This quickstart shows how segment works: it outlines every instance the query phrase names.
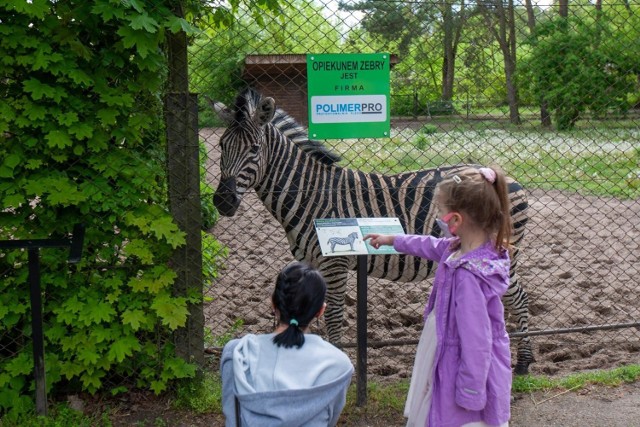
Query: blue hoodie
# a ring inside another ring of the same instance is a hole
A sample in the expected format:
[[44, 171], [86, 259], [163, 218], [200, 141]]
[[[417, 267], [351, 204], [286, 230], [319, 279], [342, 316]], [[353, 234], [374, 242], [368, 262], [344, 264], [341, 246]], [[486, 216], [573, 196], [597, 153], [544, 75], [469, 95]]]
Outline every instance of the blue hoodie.
[[226, 418], [226, 427], [236, 427], [236, 397], [240, 407], [241, 427], [267, 426], [315, 426], [320, 427], [335, 426], [346, 401], [346, 393], [354, 370], [351, 362], [346, 354], [315, 334], [305, 334], [305, 344], [300, 348], [286, 348], [277, 346], [272, 342], [274, 334], [260, 335], [249, 334], [240, 339], [230, 341], [224, 348], [221, 361], [223, 412]]
[[439, 262], [432, 290], [425, 312], [425, 316], [436, 306], [436, 324], [437, 344], [432, 381], [432, 397], [427, 426], [448, 427], [457, 427], [468, 423], [482, 421], [491, 425], [501, 425], [510, 419], [510, 391], [512, 378], [509, 339], [505, 326], [504, 310], [501, 298], [508, 288], [510, 260], [506, 250], [496, 251], [494, 244], [490, 241], [458, 258], [450, 259], [451, 245], [457, 239], [410, 235], [404, 235], [395, 237], [394, 248], [400, 252]]

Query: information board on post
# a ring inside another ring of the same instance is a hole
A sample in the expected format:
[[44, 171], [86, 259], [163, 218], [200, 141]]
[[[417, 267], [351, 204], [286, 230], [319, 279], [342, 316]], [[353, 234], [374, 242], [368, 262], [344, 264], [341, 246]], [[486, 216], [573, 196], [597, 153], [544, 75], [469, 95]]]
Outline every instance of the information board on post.
[[373, 54], [307, 54], [307, 63], [309, 135], [313, 138], [322, 139], [365, 138], [390, 138], [390, 63], [391, 55], [387, 53], [375, 53]]
[[398, 218], [332, 218], [328, 219], [315, 219], [314, 224], [323, 256], [378, 255], [399, 254], [392, 246], [381, 246], [378, 250], [362, 239], [366, 234], [405, 234], [401, 224]]

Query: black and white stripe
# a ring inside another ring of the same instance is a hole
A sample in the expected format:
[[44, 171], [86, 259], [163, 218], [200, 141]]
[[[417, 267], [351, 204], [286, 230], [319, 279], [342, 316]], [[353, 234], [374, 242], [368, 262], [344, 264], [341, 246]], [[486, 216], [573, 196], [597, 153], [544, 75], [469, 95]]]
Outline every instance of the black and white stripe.
[[[309, 141], [307, 131], [283, 111], [275, 108], [273, 98], [264, 98], [254, 90], [249, 89], [239, 94], [233, 112], [217, 102], [214, 107], [220, 116], [228, 121], [229, 126], [221, 138], [221, 181], [214, 197], [215, 204], [221, 215], [233, 216], [245, 191], [253, 188], [271, 214], [280, 222], [286, 233], [292, 253], [297, 260], [309, 262], [321, 271], [328, 283], [327, 308], [325, 315], [330, 341], [340, 341], [344, 302], [348, 271], [356, 268], [356, 257], [323, 257], [313, 223], [315, 218], [397, 217], [408, 234], [439, 235], [440, 231], [436, 223], [436, 213], [432, 203], [433, 189], [444, 176], [469, 166], [457, 165], [391, 175], [368, 173], [341, 167], [336, 164], [338, 157], [317, 141]], [[368, 257], [368, 276], [403, 282], [419, 281], [431, 276], [434, 266], [432, 262], [416, 257], [401, 255], [380, 255]], [[512, 258], [510, 286], [503, 300], [508, 311], [517, 318], [518, 332], [528, 332], [528, 296], [519, 283], [516, 271], [518, 253], [516, 249]], [[511, 241], [517, 247], [524, 235], [528, 205], [525, 190], [516, 182], [508, 177], [514, 233]], [[516, 373], [525, 373], [533, 359], [529, 337], [519, 341]]]

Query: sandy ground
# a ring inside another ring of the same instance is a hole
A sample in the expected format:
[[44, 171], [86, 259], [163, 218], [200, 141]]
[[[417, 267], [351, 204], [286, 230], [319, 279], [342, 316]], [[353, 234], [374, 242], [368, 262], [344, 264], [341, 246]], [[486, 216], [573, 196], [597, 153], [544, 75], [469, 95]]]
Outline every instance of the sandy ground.
[[[531, 218], [522, 250], [520, 277], [530, 297], [530, 330], [542, 331], [637, 322], [640, 317], [640, 202], [531, 189], [529, 196]], [[210, 232], [230, 249], [224, 270], [206, 292], [212, 300], [205, 309], [207, 324], [213, 337], [232, 336], [270, 331], [273, 323], [268, 302], [275, 276], [280, 268], [292, 259], [282, 228], [265, 210], [254, 194], [249, 194], [234, 218], [222, 218]], [[583, 389], [563, 392], [558, 390], [514, 395], [510, 425], [514, 427], [573, 427], [596, 426], [627, 427], [640, 426], [640, 381], [616, 387], [588, 386]], [[603, 331], [557, 334], [532, 337], [536, 362], [530, 366], [531, 373], [556, 377], [597, 369], [605, 369], [640, 362], [640, 331], [637, 327]], [[369, 339], [417, 341], [421, 327], [421, 313], [430, 289], [430, 282], [401, 284], [369, 279], [368, 317]], [[223, 426], [225, 421], [221, 415], [197, 415], [172, 409], [170, 403], [151, 397], [143, 397], [122, 406], [112, 417], [113, 425]], [[368, 349], [368, 378], [378, 381], [390, 381], [409, 377], [416, 344]], [[399, 414], [371, 414], [365, 406], [360, 417], [348, 423], [343, 420], [339, 425], [381, 427], [404, 426], [404, 421]], [[209, 147], [209, 178], [214, 187], [218, 181], [217, 161], [219, 154], [216, 143], [223, 130], [202, 130], [201, 135]], [[351, 275], [347, 296], [345, 341], [355, 343], [355, 276]], [[244, 319], [243, 327], [233, 326], [236, 319]], [[323, 334], [322, 322], [315, 331]], [[349, 353], [355, 362], [353, 349]]]

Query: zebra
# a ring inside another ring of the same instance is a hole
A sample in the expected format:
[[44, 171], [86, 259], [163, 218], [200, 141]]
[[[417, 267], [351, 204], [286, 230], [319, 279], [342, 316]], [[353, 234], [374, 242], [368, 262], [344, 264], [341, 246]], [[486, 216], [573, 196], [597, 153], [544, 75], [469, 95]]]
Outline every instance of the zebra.
[[330, 244], [332, 253], [335, 253], [335, 245], [349, 245], [352, 252], [354, 248], [353, 244], [358, 237], [358, 232], [352, 232], [346, 237], [333, 237], [329, 239], [327, 244]]
[[[221, 179], [214, 195], [214, 204], [222, 216], [233, 216], [247, 190], [254, 189], [266, 208], [283, 227], [294, 259], [307, 262], [320, 270], [328, 283], [327, 304], [325, 319], [329, 341], [340, 343], [348, 271], [356, 268], [356, 257], [336, 256], [323, 256], [313, 224], [315, 218], [397, 217], [407, 234], [441, 235], [432, 199], [434, 187], [444, 177], [470, 165], [452, 165], [391, 175], [368, 173], [339, 166], [340, 157], [318, 141], [309, 140], [307, 131], [284, 111], [276, 108], [274, 98], [263, 96], [253, 88], [247, 88], [236, 97], [234, 109], [230, 109], [221, 103], [209, 100], [216, 113], [228, 125], [220, 139], [221, 155]], [[524, 236], [528, 206], [525, 190], [513, 178], [507, 177], [513, 224], [513, 246], [509, 287], [502, 299], [510, 314], [516, 318], [518, 332], [528, 333], [528, 295], [519, 283], [517, 274], [518, 246]], [[367, 257], [368, 276], [402, 282], [422, 281], [432, 275], [434, 267], [433, 261], [405, 255], [378, 255]], [[529, 365], [534, 360], [529, 337], [525, 335], [518, 343], [516, 374], [527, 374]]]

